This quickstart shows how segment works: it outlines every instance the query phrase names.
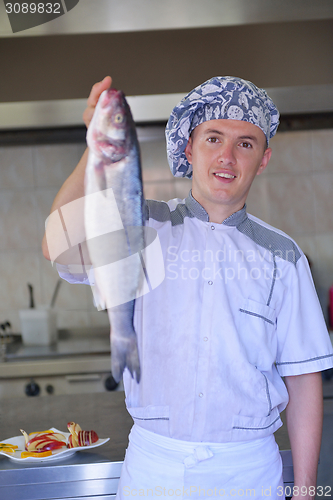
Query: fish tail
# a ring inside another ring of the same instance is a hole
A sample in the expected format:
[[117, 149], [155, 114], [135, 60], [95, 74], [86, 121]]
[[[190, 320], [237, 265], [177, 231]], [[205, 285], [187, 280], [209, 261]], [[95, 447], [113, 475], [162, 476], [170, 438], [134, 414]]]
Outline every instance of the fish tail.
[[133, 334], [126, 338], [114, 336], [112, 333], [111, 338], [111, 369], [114, 379], [118, 382], [121, 380], [124, 369], [127, 367], [130, 372], [132, 377], [139, 383], [141, 374], [140, 369], [140, 365], [137, 342], [136, 335], [133, 329]]
[[140, 367], [140, 363], [139, 359], [138, 348], [135, 336], [135, 341], [132, 345], [130, 350], [127, 351], [126, 361], [126, 365], [129, 370], [131, 374], [132, 378], [134, 378], [134, 374], [135, 374], [135, 378], [138, 384], [140, 381], [141, 374]]

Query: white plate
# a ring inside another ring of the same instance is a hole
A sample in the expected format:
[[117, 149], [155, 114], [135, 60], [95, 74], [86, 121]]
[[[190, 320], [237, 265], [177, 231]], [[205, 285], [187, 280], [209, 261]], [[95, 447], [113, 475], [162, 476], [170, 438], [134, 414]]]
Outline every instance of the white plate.
[[[108, 442], [110, 438], [100, 439], [96, 442], [91, 445], [82, 447], [70, 448], [61, 448], [57, 450], [52, 451], [52, 455], [45, 457], [33, 457], [21, 458], [21, 452], [25, 450], [25, 439], [23, 435], [17, 436], [4, 440], [0, 441], [1, 443], [17, 445], [18, 449], [13, 453], [7, 453], [0, 450], [0, 455], [5, 456], [16, 462], [35, 462], [47, 462], [51, 461], [64, 459], [79, 451], [88, 450], [98, 447]], [[55, 428], [50, 428], [49, 430], [63, 434], [67, 443], [70, 433], [61, 431]]]

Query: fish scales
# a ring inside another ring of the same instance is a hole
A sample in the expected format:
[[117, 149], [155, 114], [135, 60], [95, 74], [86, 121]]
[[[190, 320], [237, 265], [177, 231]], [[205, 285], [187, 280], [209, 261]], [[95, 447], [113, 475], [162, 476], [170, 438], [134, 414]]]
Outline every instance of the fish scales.
[[98, 293], [106, 304], [111, 327], [111, 370], [116, 382], [120, 379], [126, 366], [139, 383], [140, 378], [140, 365], [136, 334], [133, 324], [135, 297], [144, 277], [141, 252], [144, 247], [143, 195], [140, 153], [134, 122], [128, 105], [123, 93], [110, 88], [101, 95], [87, 134], [89, 150], [85, 181], [85, 225], [87, 242], [90, 258], [94, 269], [95, 283]]

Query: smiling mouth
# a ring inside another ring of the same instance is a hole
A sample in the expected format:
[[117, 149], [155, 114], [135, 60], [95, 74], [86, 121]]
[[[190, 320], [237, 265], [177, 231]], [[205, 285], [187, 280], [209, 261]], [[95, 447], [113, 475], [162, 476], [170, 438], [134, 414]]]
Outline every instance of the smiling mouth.
[[214, 173], [214, 175], [220, 177], [228, 179], [232, 179], [236, 178], [236, 176], [231, 174], [225, 173]]

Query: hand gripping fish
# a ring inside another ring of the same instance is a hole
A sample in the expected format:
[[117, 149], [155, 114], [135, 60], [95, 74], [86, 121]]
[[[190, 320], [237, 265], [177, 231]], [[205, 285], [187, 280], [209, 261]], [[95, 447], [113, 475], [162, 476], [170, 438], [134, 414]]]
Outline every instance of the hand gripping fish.
[[141, 251], [144, 247], [143, 194], [139, 146], [131, 112], [123, 93], [114, 89], [109, 89], [101, 94], [87, 134], [87, 140], [90, 151], [86, 170], [85, 185], [85, 226], [88, 250], [93, 267], [96, 287], [107, 308], [111, 327], [111, 370], [116, 381], [120, 380], [126, 366], [132, 375], [139, 383], [140, 367], [136, 333], [133, 326], [134, 306], [137, 291], [142, 281], [144, 269]]

